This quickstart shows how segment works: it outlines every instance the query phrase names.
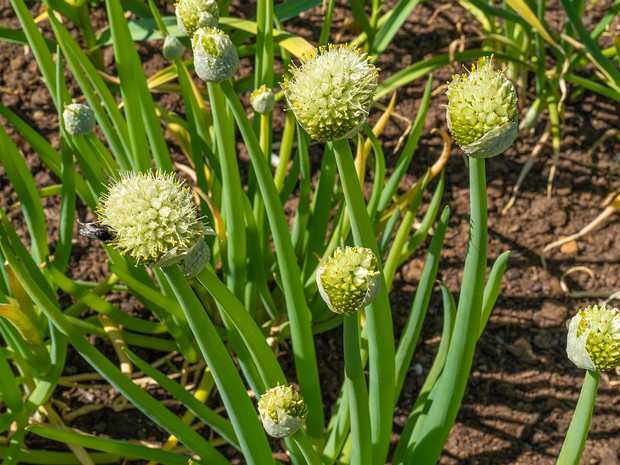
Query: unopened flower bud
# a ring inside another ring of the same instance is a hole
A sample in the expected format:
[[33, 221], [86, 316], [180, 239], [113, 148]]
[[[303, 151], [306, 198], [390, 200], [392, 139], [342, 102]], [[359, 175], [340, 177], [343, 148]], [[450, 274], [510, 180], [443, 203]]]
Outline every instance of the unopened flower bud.
[[196, 217], [196, 208], [192, 201], [190, 189], [178, 181], [174, 173], [152, 172], [145, 173], [121, 173], [120, 179], [110, 185], [108, 193], [103, 197], [98, 208], [99, 222], [112, 230], [112, 239], [107, 243], [145, 266], [156, 267], [166, 267], [185, 260], [195, 247], [201, 247], [202, 235], [214, 233]]
[[215, 28], [200, 28], [194, 34], [192, 38], [192, 44], [194, 56], [194, 63], [195, 71], [201, 79], [207, 82], [220, 83], [228, 79], [232, 78], [239, 65], [239, 60], [236, 48], [227, 34], [220, 30]]
[[567, 353], [570, 360], [578, 367], [598, 372], [602, 372], [611, 370], [620, 364], [620, 315], [618, 309], [604, 306], [599, 307], [595, 305], [580, 310], [570, 323], [567, 341]]
[[257, 113], [264, 114], [272, 111], [275, 104], [275, 100], [273, 90], [269, 88], [263, 84], [261, 87], [253, 91], [250, 98], [250, 102], [253, 108]]
[[513, 85], [500, 70], [494, 71], [492, 64], [492, 58], [484, 57], [479, 60], [478, 67], [474, 66], [469, 74], [457, 75], [449, 85], [447, 93], [449, 103], [447, 107], [447, 121], [448, 127], [455, 141], [468, 156], [475, 158], [489, 158], [500, 154], [512, 145], [517, 134], [517, 95]]
[[322, 141], [334, 141], [352, 137], [358, 133], [366, 120], [377, 88], [378, 69], [369, 62], [369, 57], [353, 46], [347, 44], [331, 45], [327, 47], [320, 47], [309, 54], [301, 57], [302, 65], [298, 67], [291, 66], [290, 70], [292, 74], [290, 79], [285, 78], [282, 88], [289, 104], [298, 122], [312, 138]]
[[93, 131], [96, 122], [94, 112], [86, 105], [75, 103], [66, 106], [63, 112], [64, 125], [67, 131], [74, 136], [83, 136]]
[[184, 48], [180, 40], [175, 36], [171, 35], [167, 35], [164, 41], [162, 53], [165, 58], [169, 60], [173, 60], [182, 56]]
[[381, 283], [380, 274], [377, 268], [377, 258], [370, 249], [359, 247], [346, 247], [343, 252], [339, 247], [331, 257], [318, 268], [316, 276], [317, 283], [320, 294], [331, 310], [338, 314], [355, 312], [370, 304], [379, 293]]
[[263, 425], [266, 431], [271, 437], [282, 438], [288, 437], [295, 433], [303, 424], [308, 412], [308, 408], [300, 394], [290, 386], [284, 386], [278, 385], [262, 395], [258, 403], [258, 408]]
[[191, 38], [198, 28], [217, 28], [219, 20], [219, 8], [217, 0], [179, 0], [176, 5], [175, 12], [179, 29], [183, 33]]

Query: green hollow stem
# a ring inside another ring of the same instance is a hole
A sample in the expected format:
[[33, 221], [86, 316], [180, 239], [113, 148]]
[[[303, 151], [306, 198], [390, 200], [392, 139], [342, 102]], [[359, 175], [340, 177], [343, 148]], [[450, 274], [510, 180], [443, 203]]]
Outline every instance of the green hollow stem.
[[[234, 326], [243, 340], [256, 365], [260, 374], [263, 387], [257, 394], [278, 384], [287, 384], [286, 378], [277, 360], [260, 329], [241, 303], [219, 279], [209, 264], [197, 277], [198, 280], [211, 295], [218, 305], [220, 309]], [[306, 464], [315, 465], [320, 464], [320, 459], [303, 430], [298, 432], [286, 440], [293, 459], [302, 459], [297, 454], [302, 454]], [[288, 441], [294, 441], [293, 445]]]
[[[217, 151], [221, 165], [222, 177], [222, 197], [227, 200], [222, 203], [222, 212], [226, 225], [226, 233], [227, 239], [223, 248], [223, 266], [226, 277], [226, 283], [229, 289], [240, 299], [244, 299], [247, 273], [247, 251], [244, 209], [238, 207], [243, 204], [243, 197], [244, 193], [241, 184], [235, 146], [235, 139], [233, 118], [227, 108], [226, 101], [220, 89], [218, 84], [208, 83], [209, 97], [212, 109], [217, 146]], [[242, 341], [237, 331], [225, 316], [223, 319], [243, 370], [253, 390], [259, 391], [259, 376], [247, 348]]]
[[[369, 382], [369, 404], [371, 424], [372, 452], [372, 464], [385, 463], [388, 451], [392, 427], [394, 399], [395, 349], [391, 313], [386, 284], [382, 274], [381, 290], [376, 299], [365, 309], [366, 319], [365, 328], [368, 338]], [[350, 219], [355, 245], [370, 248], [376, 256], [380, 257], [376, 241], [359, 182], [349, 142], [347, 139], [333, 142], [333, 147]]]
[[586, 440], [593, 412], [598, 387], [600, 378], [600, 373], [587, 370], [574, 414], [557, 461], [557, 465], [578, 465], [580, 461]]
[[344, 341], [345, 381], [348, 387], [350, 401], [349, 405], [350, 415], [352, 449], [351, 463], [362, 465], [372, 465], [372, 455], [370, 429], [370, 417], [367, 388], [360, 354], [359, 335], [359, 312], [349, 315], [345, 315], [343, 323]]
[[261, 465], [274, 463], [272, 455], [262, 427], [258, 420], [255, 408], [247, 394], [246, 389], [227, 351], [206, 312], [186, 280], [178, 266], [174, 265], [162, 269], [180, 304], [187, 318], [188, 322], [200, 349], [212, 373], [232, 424], [239, 440], [246, 461], [250, 464]]
[[278, 153], [279, 163], [274, 175], [274, 182], [278, 191], [282, 190], [287, 173], [288, 163], [291, 157], [292, 147], [296, 127], [294, 114], [290, 110], [286, 115], [285, 123], [281, 138], [279, 154]]
[[[286, 439], [287, 445], [291, 451], [293, 463], [303, 463], [309, 465], [321, 465], [321, 460], [307, 436], [302, 428], [290, 437]], [[295, 462], [296, 457], [301, 461], [300, 453], [303, 457], [304, 462]], [[292, 450], [293, 444], [298, 451]], [[294, 443], [290, 443], [291, 439]]]
[[254, 358], [262, 379], [263, 384], [262, 388], [257, 394], [278, 384], [287, 384], [286, 378], [271, 349], [267, 343], [263, 334], [258, 326], [236, 296], [220, 281], [211, 266], [208, 266], [196, 277], [217, 303], [221, 310], [238, 331], [248, 349]]
[[226, 274], [226, 282], [228, 286], [238, 298], [242, 299], [244, 293], [247, 255], [246, 244], [244, 210], [238, 207], [242, 204], [242, 188], [239, 175], [239, 168], [237, 163], [232, 116], [227, 112], [226, 103], [218, 84], [208, 83], [209, 96], [212, 108], [215, 131], [222, 172], [222, 196], [227, 199], [222, 206], [222, 211], [226, 224], [227, 239], [225, 249], [225, 258], [224, 263]]
[[90, 12], [90, 7], [88, 2], [84, 2], [83, 4], [76, 8], [76, 9], [80, 24], [80, 29], [87, 44], [89, 50], [88, 54], [95, 67], [100, 70], [105, 70], [105, 67], [102, 50], [98, 45], [96, 35], [91, 21]]
[[486, 273], [487, 219], [487, 211], [485, 165], [485, 159], [469, 158], [471, 218], [468, 249], [464, 269], [464, 275], [454, 329], [445, 366], [441, 375], [429, 396], [430, 406], [425, 421], [417, 424], [413, 434], [416, 440], [411, 459], [418, 465], [435, 465], [439, 459], [460, 406], [472, 364], [481, 316]]
[[311, 328], [309, 311], [305, 300], [300, 270], [295, 255], [284, 211], [276, 189], [270, 168], [261, 149], [255, 133], [247, 117], [244, 109], [230, 82], [222, 82], [221, 87], [226, 97], [247, 147], [265, 205], [267, 215], [276, 251], [289, 318], [296, 371], [301, 393], [310, 409], [307, 420], [308, 435], [316, 441], [321, 441], [323, 437], [324, 417], [314, 342]]

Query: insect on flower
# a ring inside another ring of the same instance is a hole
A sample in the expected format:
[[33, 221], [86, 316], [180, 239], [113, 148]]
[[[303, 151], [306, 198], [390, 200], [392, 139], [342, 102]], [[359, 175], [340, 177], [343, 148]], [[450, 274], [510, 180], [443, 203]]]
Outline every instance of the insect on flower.
[[114, 239], [115, 235], [113, 231], [108, 225], [96, 223], [78, 223], [82, 226], [79, 230], [80, 234], [91, 239], [95, 239], [105, 243], [110, 241]]

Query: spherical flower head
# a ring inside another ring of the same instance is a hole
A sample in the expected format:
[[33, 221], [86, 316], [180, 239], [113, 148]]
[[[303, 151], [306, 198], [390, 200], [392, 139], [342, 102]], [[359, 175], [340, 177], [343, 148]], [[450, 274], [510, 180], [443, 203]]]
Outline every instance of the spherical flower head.
[[217, 28], [219, 19], [219, 8], [217, 0], [179, 0], [176, 5], [175, 12], [179, 29], [183, 34], [192, 37], [198, 28]]
[[311, 53], [301, 57], [302, 66], [298, 67], [291, 66], [290, 71], [292, 75], [290, 79], [285, 78], [282, 86], [287, 100], [298, 122], [312, 138], [322, 141], [334, 141], [352, 137], [358, 133], [366, 120], [377, 88], [378, 69], [369, 62], [369, 57], [355, 47], [347, 44], [331, 45], [327, 47], [320, 47]]
[[250, 102], [253, 108], [257, 113], [264, 114], [269, 112], [273, 110], [275, 104], [275, 100], [273, 90], [269, 88], [263, 84], [261, 87], [253, 91], [250, 97]]
[[113, 231], [114, 237], [109, 243], [122, 254], [129, 256], [145, 266], [158, 267], [170, 266], [183, 260], [200, 242], [203, 236], [212, 232], [196, 216], [196, 210], [189, 188], [178, 181], [174, 173], [152, 172], [145, 173], [122, 172], [120, 179], [110, 185], [108, 193], [102, 197], [98, 210], [99, 221]]
[[192, 44], [194, 56], [194, 63], [195, 71], [201, 79], [207, 82], [220, 83], [228, 79], [232, 78], [239, 65], [239, 60], [236, 48], [227, 34], [220, 30], [215, 28], [200, 28], [194, 34], [192, 38]]
[[308, 408], [300, 394], [290, 386], [283, 386], [279, 385], [270, 389], [262, 395], [258, 403], [258, 408], [263, 425], [266, 431], [271, 437], [282, 438], [288, 437], [295, 433], [302, 425], [308, 413]]
[[377, 258], [370, 249], [359, 247], [346, 247], [343, 252], [339, 247], [330, 258], [321, 264], [317, 271], [316, 278], [319, 291], [323, 299], [332, 311], [339, 314], [355, 312], [370, 304], [379, 293], [381, 283], [380, 274], [377, 268]]
[[457, 75], [449, 85], [447, 93], [449, 103], [447, 107], [447, 121], [448, 127], [455, 141], [468, 156], [475, 158], [488, 158], [501, 154], [512, 144], [517, 134], [517, 95], [513, 85], [500, 70], [494, 71], [492, 64], [492, 57], [484, 57], [479, 60], [478, 67], [474, 66], [469, 74]]
[[84, 104], [73, 103], [66, 106], [63, 112], [63, 117], [65, 128], [72, 136], [83, 136], [93, 131], [96, 122], [93, 110]]
[[173, 60], [182, 56], [184, 48], [180, 40], [175, 36], [171, 35], [167, 35], [164, 41], [162, 53], [165, 58], [169, 60]]
[[580, 368], [598, 372], [602, 372], [611, 370], [620, 364], [620, 315], [618, 309], [605, 306], [599, 306], [594, 305], [580, 310], [570, 323], [567, 341], [567, 353], [570, 360]]

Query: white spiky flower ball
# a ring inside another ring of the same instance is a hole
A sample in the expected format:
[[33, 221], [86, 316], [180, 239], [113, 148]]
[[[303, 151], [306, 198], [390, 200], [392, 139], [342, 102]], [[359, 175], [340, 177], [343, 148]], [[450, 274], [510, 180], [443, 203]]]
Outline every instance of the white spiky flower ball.
[[217, 28], [219, 20], [219, 8], [217, 0], [179, 0], [175, 6], [175, 14], [177, 19], [177, 23], [180, 31], [191, 38], [198, 28]]
[[201, 243], [204, 235], [214, 233], [197, 216], [191, 193], [188, 187], [178, 180], [175, 174], [150, 171], [146, 173], [124, 172], [120, 174], [120, 179], [109, 186], [108, 193], [103, 196], [97, 211], [100, 223], [111, 229], [114, 238], [108, 243], [124, 254], [146, 266], [157, 267], [169, 266], [182, 261], [200, 244], [200, 250], [205, 251]]
[[316, 279], [320, 295], [327, 304], [331, 311], [339, 314], [355, 312], [370, 304], [379, 293], [381, 284], [379, 272], [377, 268], [377, 259], [371, 249], [360, 247], [346, 247], [344, 251], [338, 247], [330, 258], [320, 265], [317, 271]]
[[203, 80], [207, 82], [220, 83], [228, 79], [232, 78], [239, 65], [239, 59], [237, 51], [234, 45], [227, 34], [216, 28], [199, 28], [194, 34], [192, 38], [192, 45], [194, 57], [194, 65], [197, 75]]
[[447, 107], [447, 121], [448, 127], [455, 141], [467, 155], [476, 158], [489, 158], [500, 154], [510, 147], [516, 138], [518, 126], [517, 121], [517, 95], [514, 86], [504, 75], [502, 71], [493, 69], [492, 62], [492, 57], [484, 57], [479, 60], [477, 68], [474, 64], [470, 73], [461, 75], [453, 76], [453, 81], [449, 85], [447, 92], [449, 103]]
[[292, 435], [301, 427], [308, 413], [308, 408], [302, 396], [290, 386], [279, 385], [268, 390], [261, 397], [258, 403], [258, 407], [262, 423], [266, 431], [270, 436], [278, 438], [284, 438]]
[[567, 354], [569, 358], [577, 367], [593, 371], [602, 372], [611, 370], [620, 364], [620, 314], [618, 308], [612, 308], [604, 305], [600, 306], [594, 305], [580, 310], [570, 323], [567, 341]]
[[354, 46], [349, 44], [331, 45], [317, 48], [300, 58], [302, 63], [300, 67], [290, 66], [291, 78], [285, 78], [282, 87], [287, 100], [298, 122], [312, 138], [322, 141], [334, 141], [352, 137], [358, 133], [366, 120], [377, 89], [378, 69], [369, 62], [369, 57]]

